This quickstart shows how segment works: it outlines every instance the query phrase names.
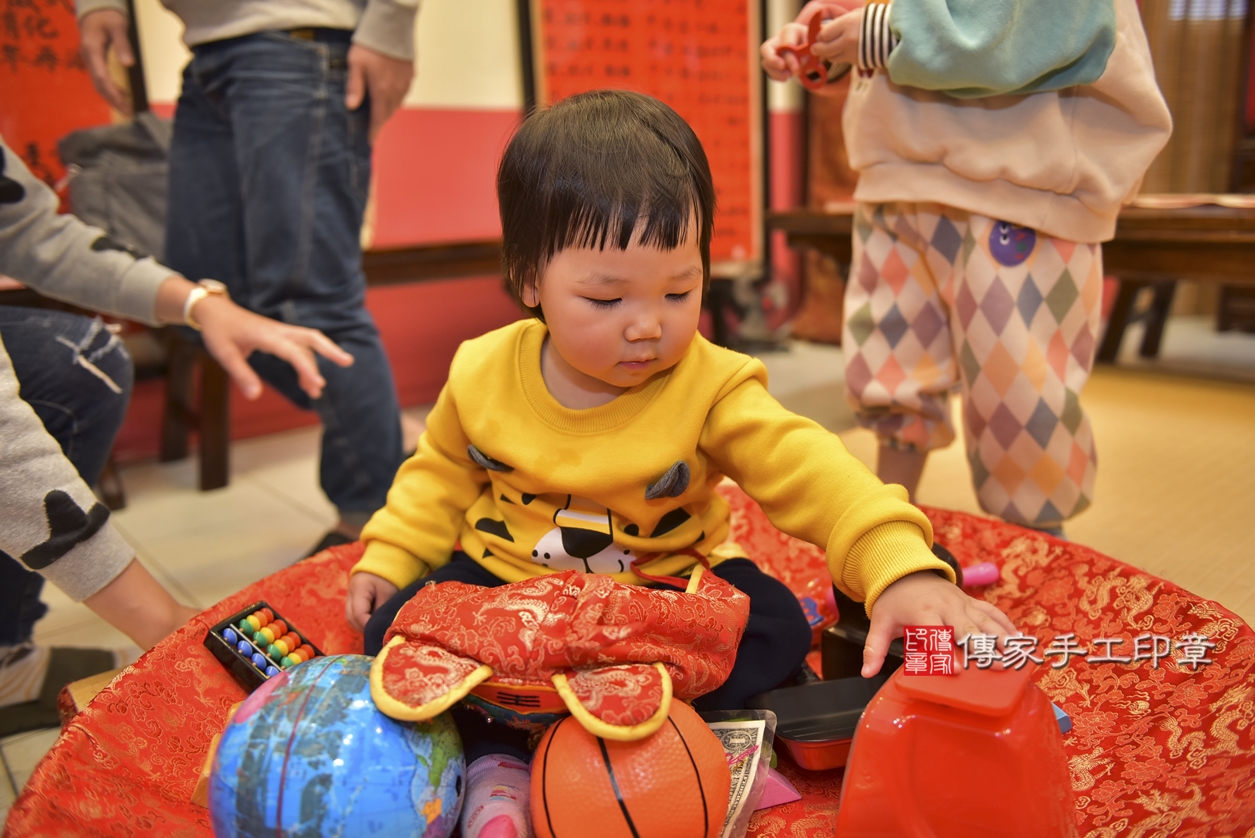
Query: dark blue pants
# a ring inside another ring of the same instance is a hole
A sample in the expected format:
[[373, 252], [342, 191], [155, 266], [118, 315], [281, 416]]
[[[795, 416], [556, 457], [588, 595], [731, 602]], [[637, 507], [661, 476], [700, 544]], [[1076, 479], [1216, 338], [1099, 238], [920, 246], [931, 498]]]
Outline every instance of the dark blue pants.
[[[700, 711], [745, 708], [748, 697], [773, 689], [796, 675], [801, 669], [812, 642], [812, 632], [798, 599], [786, 585], [762, 572], [750, 559], [731, 559], [716, 565], [712, 572], [749, 596], [750, 613], [732, 671], [722, 687], [695, 700], [694, 707]], [[484, 587], [495, 587], [506, 583], [459, 551], [449, 563], [397, 593], [373, 614], [365, 629], [365, 654], [374, 656], [381, 650], [384, 636], [400, 609], [425, 585], [448, 581], [456, 581]], [[485, 725], [476, 712], [468, 711], [456, 716], [466, 746], [468, 762], [485, 753], [504, 752], [529, 760], [523, 737], [506, 734], [504, 725]]]
[[[121, 342], [104, 328], [101, 321], [54, 310], [0, 306], [0, 335], [19, 382], [21, 398], [30, 405], [86, 483], [93, 486], [100, 477], [125, 414], [133, 383], [132, 362]], [[48, 610], [40, 599], [44, 578], [0, 551], [0, 647], [29, 641], [35, 624]]]
[[324, 491], [346, 520], [362, 523], [383, 504], [402, 456], [400, 412], [391, 370], [377, 329], [365, 306], [365, 280], [361, 265], [360, 231], [370, 183], [369, 106], [350, 112], [344, 106], [349, 33], [326, 33], [328, 40], [300, 40], [279, 32], [265, 32], [197, 46], [184, 72], [171, 149], [165, 263], [191, 278], [211, 277], [226, 283], [235, 302], [280, 321], [322, 330], [356, 359], [346, 370], [319, 357], [319, 369], [327, 383], [322, 397], [312, 402], [300, 388], [293, 368], [273, 356], [256, 352], [249, 361], [261, 377], [300, 408], [317, 410], [324, 426], [319, 477]]

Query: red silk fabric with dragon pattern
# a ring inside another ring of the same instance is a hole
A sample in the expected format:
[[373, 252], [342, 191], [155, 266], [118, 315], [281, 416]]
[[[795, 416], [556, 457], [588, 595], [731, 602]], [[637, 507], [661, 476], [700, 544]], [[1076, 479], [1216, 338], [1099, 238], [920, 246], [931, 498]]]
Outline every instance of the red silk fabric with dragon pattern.
[[[427, 586], [401, 608], [385, 638], [385, 644], [399, 636], [405, 643], [386, 650], [381, 684], [393, 699], [412, 708], [438, 699], [459, 684], [480, 663], [492, 667], [494, 682], [548, 687], [554, 674], [568, 675], [581, 704], [604, 723], [627, 726], [643, 723], [659, 711], [663, 696], [654, 662], [663, 663], [678, 699], [692, 699], [718, 688], [729, 676], [748, 615], [749, 598], [714, 574], [703, 570], [692, 593], [622, 585], [605, 576], [566, 571], [496, 588], [481, 588], [456, 582]], [[435, 648], [451, 653], [452, 661], [421, 654]]]
[[[967, 513], [926, 509], [939, 539], [965, 564], [991, 560], [1000, 566], [1000, 579], [982, 593], [1045, 647], [1055, 636], [1071, 632], [1092, 651], [1095, 638], [1131, 638], [1146, 632], [1178, 638], [1188, 633], [1206, 634], [1216, 646], [1207, 653], [1212, 662], [1193, 671], [1171, 663], [1091, 664], [1075, 657], [1063, 668], [1035, 665], [1034, 682], [1072, 717], [1074, 728], [1064, 739], [1077, 804], [1078, 834], [1084, 838], [1195, 838], [1248, 835], [1255, 827], [1255, 632], [1229, 610], [1085, 547]], [[265, 598], [327, 654], [361, 652], [363, 639], [343, 621], [343, 598], [355, 548], [336, 548], [281, 571], [218, 603], [140, 659], [70, 722], [11, 810], [5, 836], [88, 835], [210, 836], [208, 812], [188, 802], [212, 737], [223, 728], [229, 708], [245, 694], [200, 643], [210, 626], [252, 602]], [[821, 551], [778, 533], [745, 494], [730, 486], [721, 488], [733, 506], [732, 536], [759, 564], [798, 591], [825, 571]], [[799, 801], [755, 813], [748, 833], [756, 838], [830, 838], [835, 827], [842, 772], [806, 773], [782, 757], [779, 765], [803, 796]], [[979, 782], [971, 777], [963, 793], [980, 794]]]

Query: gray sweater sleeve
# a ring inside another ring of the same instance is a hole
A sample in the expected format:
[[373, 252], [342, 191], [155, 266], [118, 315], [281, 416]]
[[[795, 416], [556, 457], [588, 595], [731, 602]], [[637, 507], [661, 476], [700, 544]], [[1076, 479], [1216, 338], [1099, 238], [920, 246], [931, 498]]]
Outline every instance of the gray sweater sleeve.
[[[96, 499], [31, 407], [20, 396], [19, 385], [7, 352], [0, 341], [0, 505], [0, 549], [46, 577], [76, 601], [93, 595], [119, 574], [134, 557], [134, 551], [108, 521], [108, 512]], [[57, 199], [47, 186], [31, 175], [19, 157], [0, 141], [0, 273], [7, 274], [48, 295], [87, 307], [152, 323], [157, 287], [172, 273], [149, 259], [135, 259], [97, 230], [70, 216], [56, 215]]]
[[4, 502], [3, 523], [0, 527], [0, 549], [50, 580], [75, 601], [81, 601], [100, 590], [126, 568], [136, 553], [108, 521], [109, 511], [98, 502], [29, 404], [20, 398], [18, 384], [10, 359], [0, 342], [0, 496]]
[[87, 225], [72, 216], [57, 214], [57, 195], [30, 173], [20, 157], [0, 140], [0, 271], [45, 295], [83, 307], [156, 325], [154, 308], [158, 287], [174, 273], [149, 258], [138, 259], [99, 229]]

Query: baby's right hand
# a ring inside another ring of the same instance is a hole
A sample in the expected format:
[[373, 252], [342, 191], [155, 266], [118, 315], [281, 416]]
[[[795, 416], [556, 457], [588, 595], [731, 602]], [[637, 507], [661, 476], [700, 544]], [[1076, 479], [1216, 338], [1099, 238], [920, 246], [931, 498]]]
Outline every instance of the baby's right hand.
[[768, 39], [760, 46], [761, 65], [770, 78], [777, 81], [786, 81], [797, 73], [799, 69], [798, 59], [792, 52], [786, 51], [783, 55], [779, 51], [780, 47], [785, 46], [796, 48], [800, 47], [806, 42], [808, 35], [808, 28], [796, 21], [785, 25], [776, 36]]
[[346, 618], [350, 625], [358, 631], [363, 631], [367, 622], [376, 609], [398, 592], [398, 587], [382, 577], [366, 572], [358, 572], [351, 576], [348, 585], [346, 600]]

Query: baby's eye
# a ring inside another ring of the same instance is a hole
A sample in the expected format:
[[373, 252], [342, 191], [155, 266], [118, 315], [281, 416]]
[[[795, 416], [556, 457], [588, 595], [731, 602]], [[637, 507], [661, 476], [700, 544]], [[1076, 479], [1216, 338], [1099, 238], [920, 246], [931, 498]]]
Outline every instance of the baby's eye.
[[688, 299], [692, 292], [687, 290], [686, 292], [669, 294], [667, 296], [668, 299], [675, 302], [682, 302]]
[[612, 308], [618, 304], [622, 298], [618, 298], [607, 300], [592, 298], [586, 298], [594, 307], [606, 309]]

